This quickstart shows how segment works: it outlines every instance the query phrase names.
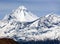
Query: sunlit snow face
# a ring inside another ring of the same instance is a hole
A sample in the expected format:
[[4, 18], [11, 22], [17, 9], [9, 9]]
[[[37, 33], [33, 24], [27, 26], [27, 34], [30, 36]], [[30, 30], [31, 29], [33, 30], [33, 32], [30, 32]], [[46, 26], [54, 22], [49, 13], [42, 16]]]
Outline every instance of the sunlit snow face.
[[33, 14], [24, 7], [25, 6], [21, 6], [15, 10], [10, 14], [6, 17], [4, 18], [7, 19], [8, 17], [8, 20], [14, 19], [21, 22], [30, 22], [35, 20], [39, 18], [37, 16]]

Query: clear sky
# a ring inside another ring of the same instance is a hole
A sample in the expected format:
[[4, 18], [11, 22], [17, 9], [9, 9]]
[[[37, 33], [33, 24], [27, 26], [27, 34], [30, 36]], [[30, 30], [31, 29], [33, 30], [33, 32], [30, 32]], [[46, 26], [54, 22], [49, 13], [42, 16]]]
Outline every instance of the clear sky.
[[7, 14], [11, 13], [11, 11], [17, 8], [22, 5], [24, 5], [27, 9], [28, 7], [28, 10], [35, 14], [35, 15], [40, 16], [46, 15], [52, 12], [53, 12], [60, 15], [60, 0], [0, 0], [0, 19], [1, 19]]

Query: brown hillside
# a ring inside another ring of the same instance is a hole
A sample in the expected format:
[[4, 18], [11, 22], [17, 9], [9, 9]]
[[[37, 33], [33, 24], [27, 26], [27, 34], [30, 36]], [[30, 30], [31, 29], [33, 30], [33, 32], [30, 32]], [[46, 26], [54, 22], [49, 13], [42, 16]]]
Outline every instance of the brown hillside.
[[13, 39], [5, 38], [0, 38], [0, 44], [16, 44], [16, 43]]

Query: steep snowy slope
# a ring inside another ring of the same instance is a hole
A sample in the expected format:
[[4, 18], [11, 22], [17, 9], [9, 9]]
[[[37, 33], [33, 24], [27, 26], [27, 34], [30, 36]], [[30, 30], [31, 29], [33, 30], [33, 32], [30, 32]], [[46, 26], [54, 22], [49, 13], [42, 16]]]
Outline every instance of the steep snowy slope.
[[[36, 40], [34, 41], [39, 40], [52, 39], [56, 39], [60, 40], [60, 19], [59, 21], [60, 17], [54, 14], [50, 14], [50, 15], [45, 16], [35, 20], [36, 21], [28, 22], [21, 22], [17, 21], [9, 22], [8, 25], [7, 25], [3, 28], [1, 29], [3, 29], [2, 32], [1, 36], [3, 37], [7, 37], [12, 38], [17, 41], [24, 40], [28, 41], [31, 40]], [[56, 19], [56, 20], [55, 21], [55, 19]], [[2, 36], [2, 34], [3, 34], [3, 35]]]
[[27, 10], [28, 9], [23, 6], [21, 6], [15, 10], [10, 14], [3, 19], [4, 20], [8, 20], [6, 21], [11, 20], [13, 20], [11, 19], [16, 20], [22, 22], [30, 22], [36, 20], [38, 17], [37, 16], [32, 14], [31, 12]]
[[17, 35], [18, 40], [27, 40], [25, 41], [32, 40], [36, 40], [34, 41], [39, 40], [52, 39], [56, 39], [60, 40], [60, 19], [59, 21], [60, 17], [60, 16], [53, 14], [51, 14], [44, 16], [32, 22], [29, 22], [32, 24], [30, 24], [23, 29], [17, 32], [19, 33], [21, 33]]

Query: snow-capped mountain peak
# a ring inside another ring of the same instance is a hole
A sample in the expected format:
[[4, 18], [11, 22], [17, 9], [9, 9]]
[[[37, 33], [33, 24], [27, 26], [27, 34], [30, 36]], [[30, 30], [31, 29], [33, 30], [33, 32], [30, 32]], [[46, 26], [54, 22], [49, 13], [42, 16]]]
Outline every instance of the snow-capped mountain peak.
[[58, 16], [54, 13], [52, 12], [47, 15], [44, 17], [49, 17]]
[[45, 16], [48, 20], [51, 20], [51, 22], [55, 22], [55, 23], [59, 21], [60, 23], [60, 16], [56, 14], [52, 13], [49, 14]]
[[23, 6], [19, 6], [15, 11], [11, 13], [3, 19], [5, 20], [9, 20], [13, 19], [21, 22], [30, 22], [35, 20], [39, 18], [38, 17], [29, 11], [27, 10], [28, 9]]

